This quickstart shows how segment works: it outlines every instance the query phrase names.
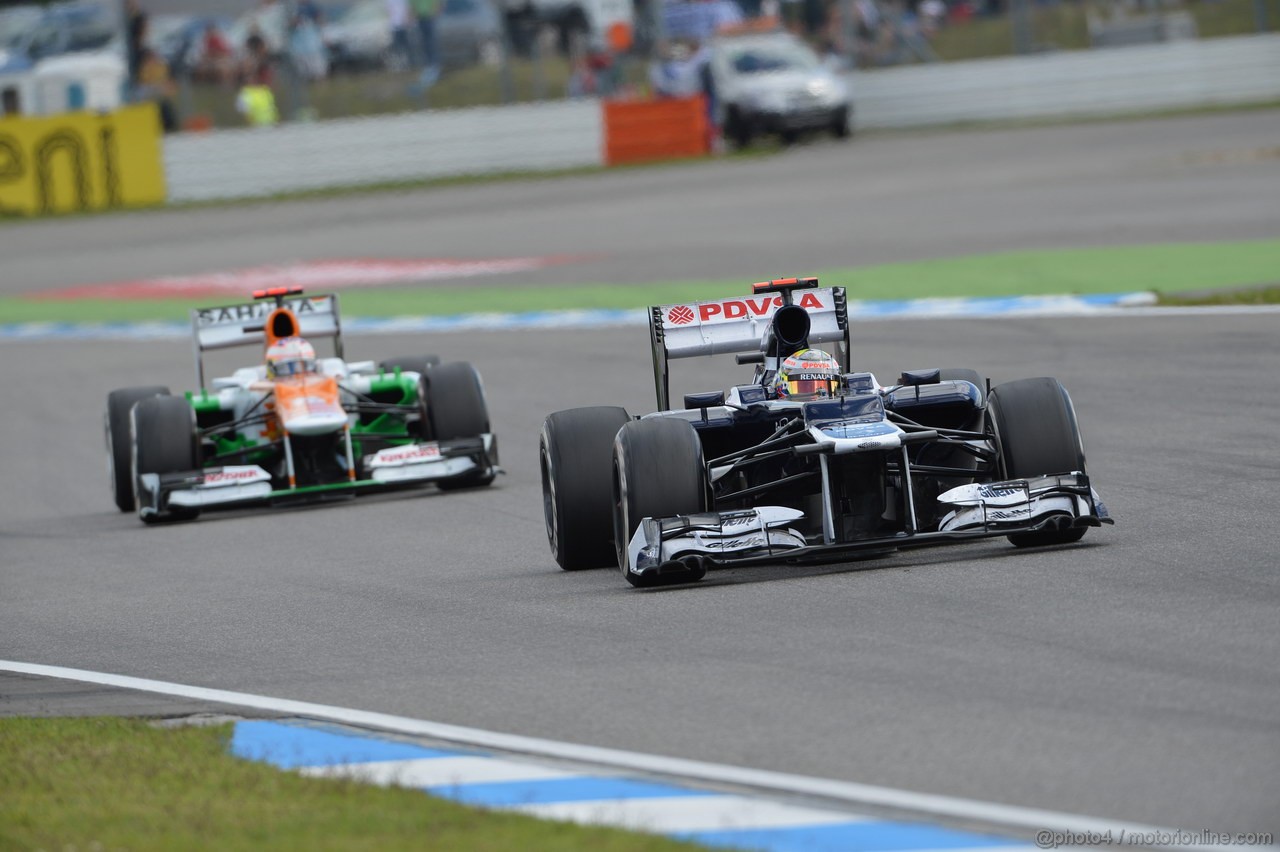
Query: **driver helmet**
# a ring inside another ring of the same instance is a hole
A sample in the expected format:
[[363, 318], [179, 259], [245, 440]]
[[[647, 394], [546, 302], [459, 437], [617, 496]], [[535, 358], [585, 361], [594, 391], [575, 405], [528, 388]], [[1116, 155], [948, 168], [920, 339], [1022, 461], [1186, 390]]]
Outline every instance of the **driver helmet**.
[[316, 354], [313, 346], [302, 337], [286, 337], [278, 340], [269, 347], [266, 354], [266, 366], [268, 378], [275, 379], [316, 372]]
[[806, 349], [795, 353], [784, 360], [774, 379], [773, 386], [775, 397], [781, 399], [806, 400], [829, 398], [836, 395], [840, 387], [842, 374], [839, 363], [830, 353], [816, 349]]

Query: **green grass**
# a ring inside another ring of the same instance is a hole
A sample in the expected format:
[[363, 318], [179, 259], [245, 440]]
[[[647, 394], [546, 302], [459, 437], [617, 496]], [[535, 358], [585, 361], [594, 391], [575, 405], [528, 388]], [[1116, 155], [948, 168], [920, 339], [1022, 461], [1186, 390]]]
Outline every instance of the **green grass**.
[[1199, 293], [1192, 295], [1162, 294], [1159, 299], [1159, 304], [1173, 306], [1231, 305], [1259, 305], [1280, 303], [1280, 286], [1265, 286], [1253, 288], [1236, 289], [1212, 293]]
[[375, 787], [349, 781], [312, 779], [232, 757], [226, 752], [231, 726], [158, 728], [136, 718], [43, 719], [13, 718], [0, 720], [0, 850], [217, 850], [221, 852], [267, 849], [326, 850], [465, 850], [476, 852], [547, 849], [589, 852], [671, 852], [703, 848], [658, 837], [602, 828], [587, 828], [462, 807], [409, 789]]
[[[1013, 29], [1010, 15], [991, 18], [977, 18], [941, 29], [929, 42], [942, 60], [953, 61], [1011, 55], [1014, 51]], [[1090, 47], [1086, 15], [1089, 6], [1084, 3], [1063, 3], [1048, 5], [1031, 3], [1031, 26], [1032, 42], [1037, 50], [1078, 50]], [[1256, 32], [1253, 0], [1200, 0], [1172, 8], [1185, 8], [1195, 18], [1199, 35], [1203, 38], [1250, 34]], [[1273, 32], [1280, 27], [1280, 0], [1263, 0], [1269, 27]]]
[[[818, 274], [823, 284], [848, 287], [851, 298], [871, 300], [917, 298], [1100, 293], [1144, 291], [1172, 294], [1193, 290], [1260, 287], [1280, 278], [1280, 239], [1263, 241], [1191, 243], [997, 253], [938, 260], [822, 270], [774, 270], [779, 273]], [[520, 312], [557, 309], [630, 308], [748, 293], [749, 279], [730, 279], [613, 285], [590, 283], [549, 287], [481, 287], [464, 285], [354, 289], [342, 293], [344, 315], [369, 317], [443, 315], [479, 312]], [[154, 300], [95, 300], [57, 301], [12, 297], [0, 298], [0, 323], [41, 321], [98, 322], [163, 320], [184, 322], [191, 307], [235, 301], [229, 298]]]

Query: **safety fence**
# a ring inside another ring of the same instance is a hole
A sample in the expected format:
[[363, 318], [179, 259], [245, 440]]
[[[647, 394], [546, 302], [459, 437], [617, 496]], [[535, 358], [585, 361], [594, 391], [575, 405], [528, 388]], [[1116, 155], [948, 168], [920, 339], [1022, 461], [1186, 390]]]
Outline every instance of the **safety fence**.
[[1218, 39], [1183, 41], [1120, 48], [905, 67], [855, 73], [851, 77], [858, 128], [896, 128], [965, 122], [1115, 115], [1172, 109], [1262, 102], [1280, 99], [1280, 35], [1258, 35]]

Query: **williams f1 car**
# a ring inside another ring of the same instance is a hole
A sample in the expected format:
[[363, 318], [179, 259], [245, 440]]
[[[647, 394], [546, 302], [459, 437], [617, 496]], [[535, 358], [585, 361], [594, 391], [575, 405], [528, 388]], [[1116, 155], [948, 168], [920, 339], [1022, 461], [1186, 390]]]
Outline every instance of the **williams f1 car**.
[[[303, 296], [299, 287], [255, 291], [253, 302], [191, 311], [198, 390], [174, 397], [162, 385], [119, 389], [108, 394], [105, 427], [109, 473], [115, 503], [121, 511], [137, 511], [143, 522], [193, 519], [204, 509], [262, 503], [309, 501], [395, 487], [432, 483], [442, 489], [489, 485], [499, 471], [496, 439], [492, 433], [480, 376], [469, 362], [440, 363], [436, 355], [350, 363], [344, 359], [338, 297], [333, 294]], [[246, 345], [264, 347], [264, 363], [236, 370], [232, 375], [205, 381], [204, 352]], [[317, 358], [309, 340], [330, 339], [336, 357]]]
[[[851, 371], [846, 294], [842, 288], [819, 288], [817, 278], [776, 280], [755, 285], [753, 296], [650, 308], [650, 330], [658, 411], [636, 419], [618, 407], [579, 408], [553, 413], [543, 423], [540, 452], [546, 528], [552, 552], [562, 569], [573, 570], [616, 564], [632, 586], [650, 586], [699, 580], [709, 568], [770, 562], [830, 561], [854, 554], [1005, 536], [1019, 548], [1077, 542], [1090, 527], [1113, 523], [1086, 474], [1084, 450], [1070, 396], [1055, 378], [1026, 378], [995, 386], [972, 369], [928, 369], [903, 372], [892, 385], [882, 386], [872, 373]], [[739, 364], [755, 363], [754, 380], [723, 391], [687, 394], [680, 409], [669, 405], [669, 360], [734, 352]], [[832, 344], [837, 353], [816, 352], [830, 363], [830, 386], [820, 394], [786, 393], [806, 383], [779, 380], [814, 378], [804, 370], [816, 344]]]

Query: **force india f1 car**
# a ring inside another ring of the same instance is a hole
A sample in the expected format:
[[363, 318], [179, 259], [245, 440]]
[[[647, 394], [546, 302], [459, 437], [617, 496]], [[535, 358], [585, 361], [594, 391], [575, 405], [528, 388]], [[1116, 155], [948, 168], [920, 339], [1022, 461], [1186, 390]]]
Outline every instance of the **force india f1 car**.
[[[1072, 402], [1055, 378], [1024, 378], [995, 386], [970, 369], [904, 371], [894, 386], [882, 386], [871, 373], [850, 371], [846, 297], [843, 288], [818, 288], [816, 279], [781, 279], [756, 285], [753, 297], [650, 308], [650, 331], [659, 412], [633, 420], [622, 407], [593, 407], [560, 411], [547, 417], [540, 435], [540, 452], [546, 527], [553, 555], [565, 571], [616, 563], [632, 586], [650, 586], [699, 580], [709, 568], [768, 562], [830, 561], [847, 555], [1002, 536], [1021, 547], [1077, 542], [1089, 527], [1112, 522], [1086, 475], [1084, 452]], [[727, 390], [685, 395], [683, 409], [669, 406], [668, 360], [735, 352], [739, 363], [756, 363], [754, 381]], [[820, 399], [776, 398], [773, 379], [786, 358], [819, 343], [836, 344], [834, 393]]]
[[[137, 511], [144, 522], [193, 519], [204, 508], [311, 500], [390, 487], [434, 483], [442, 489], [489, 485], [498, 471], [497, 448], [478, 371], [466, 362], [440, 364], [434, 355], [355, 363], [344, 360], [338, 297], [332, 294], [303, 296], [299, 287], [255, 291], [255, 302], [191, 311], [198, 390], [175, 398], [161, 385], [120, 389], [109, 393], [105, 421], [108, 464], [115, 503], [121, 511]], [[336, 357], [315, 359], [297, 374], [272, 376], [265, 365], [246, 367], [205, 384], [204, 352], [233, 346], [288, 344], [298, 340], [314, 358], [308, 339], [331, 338]]]

